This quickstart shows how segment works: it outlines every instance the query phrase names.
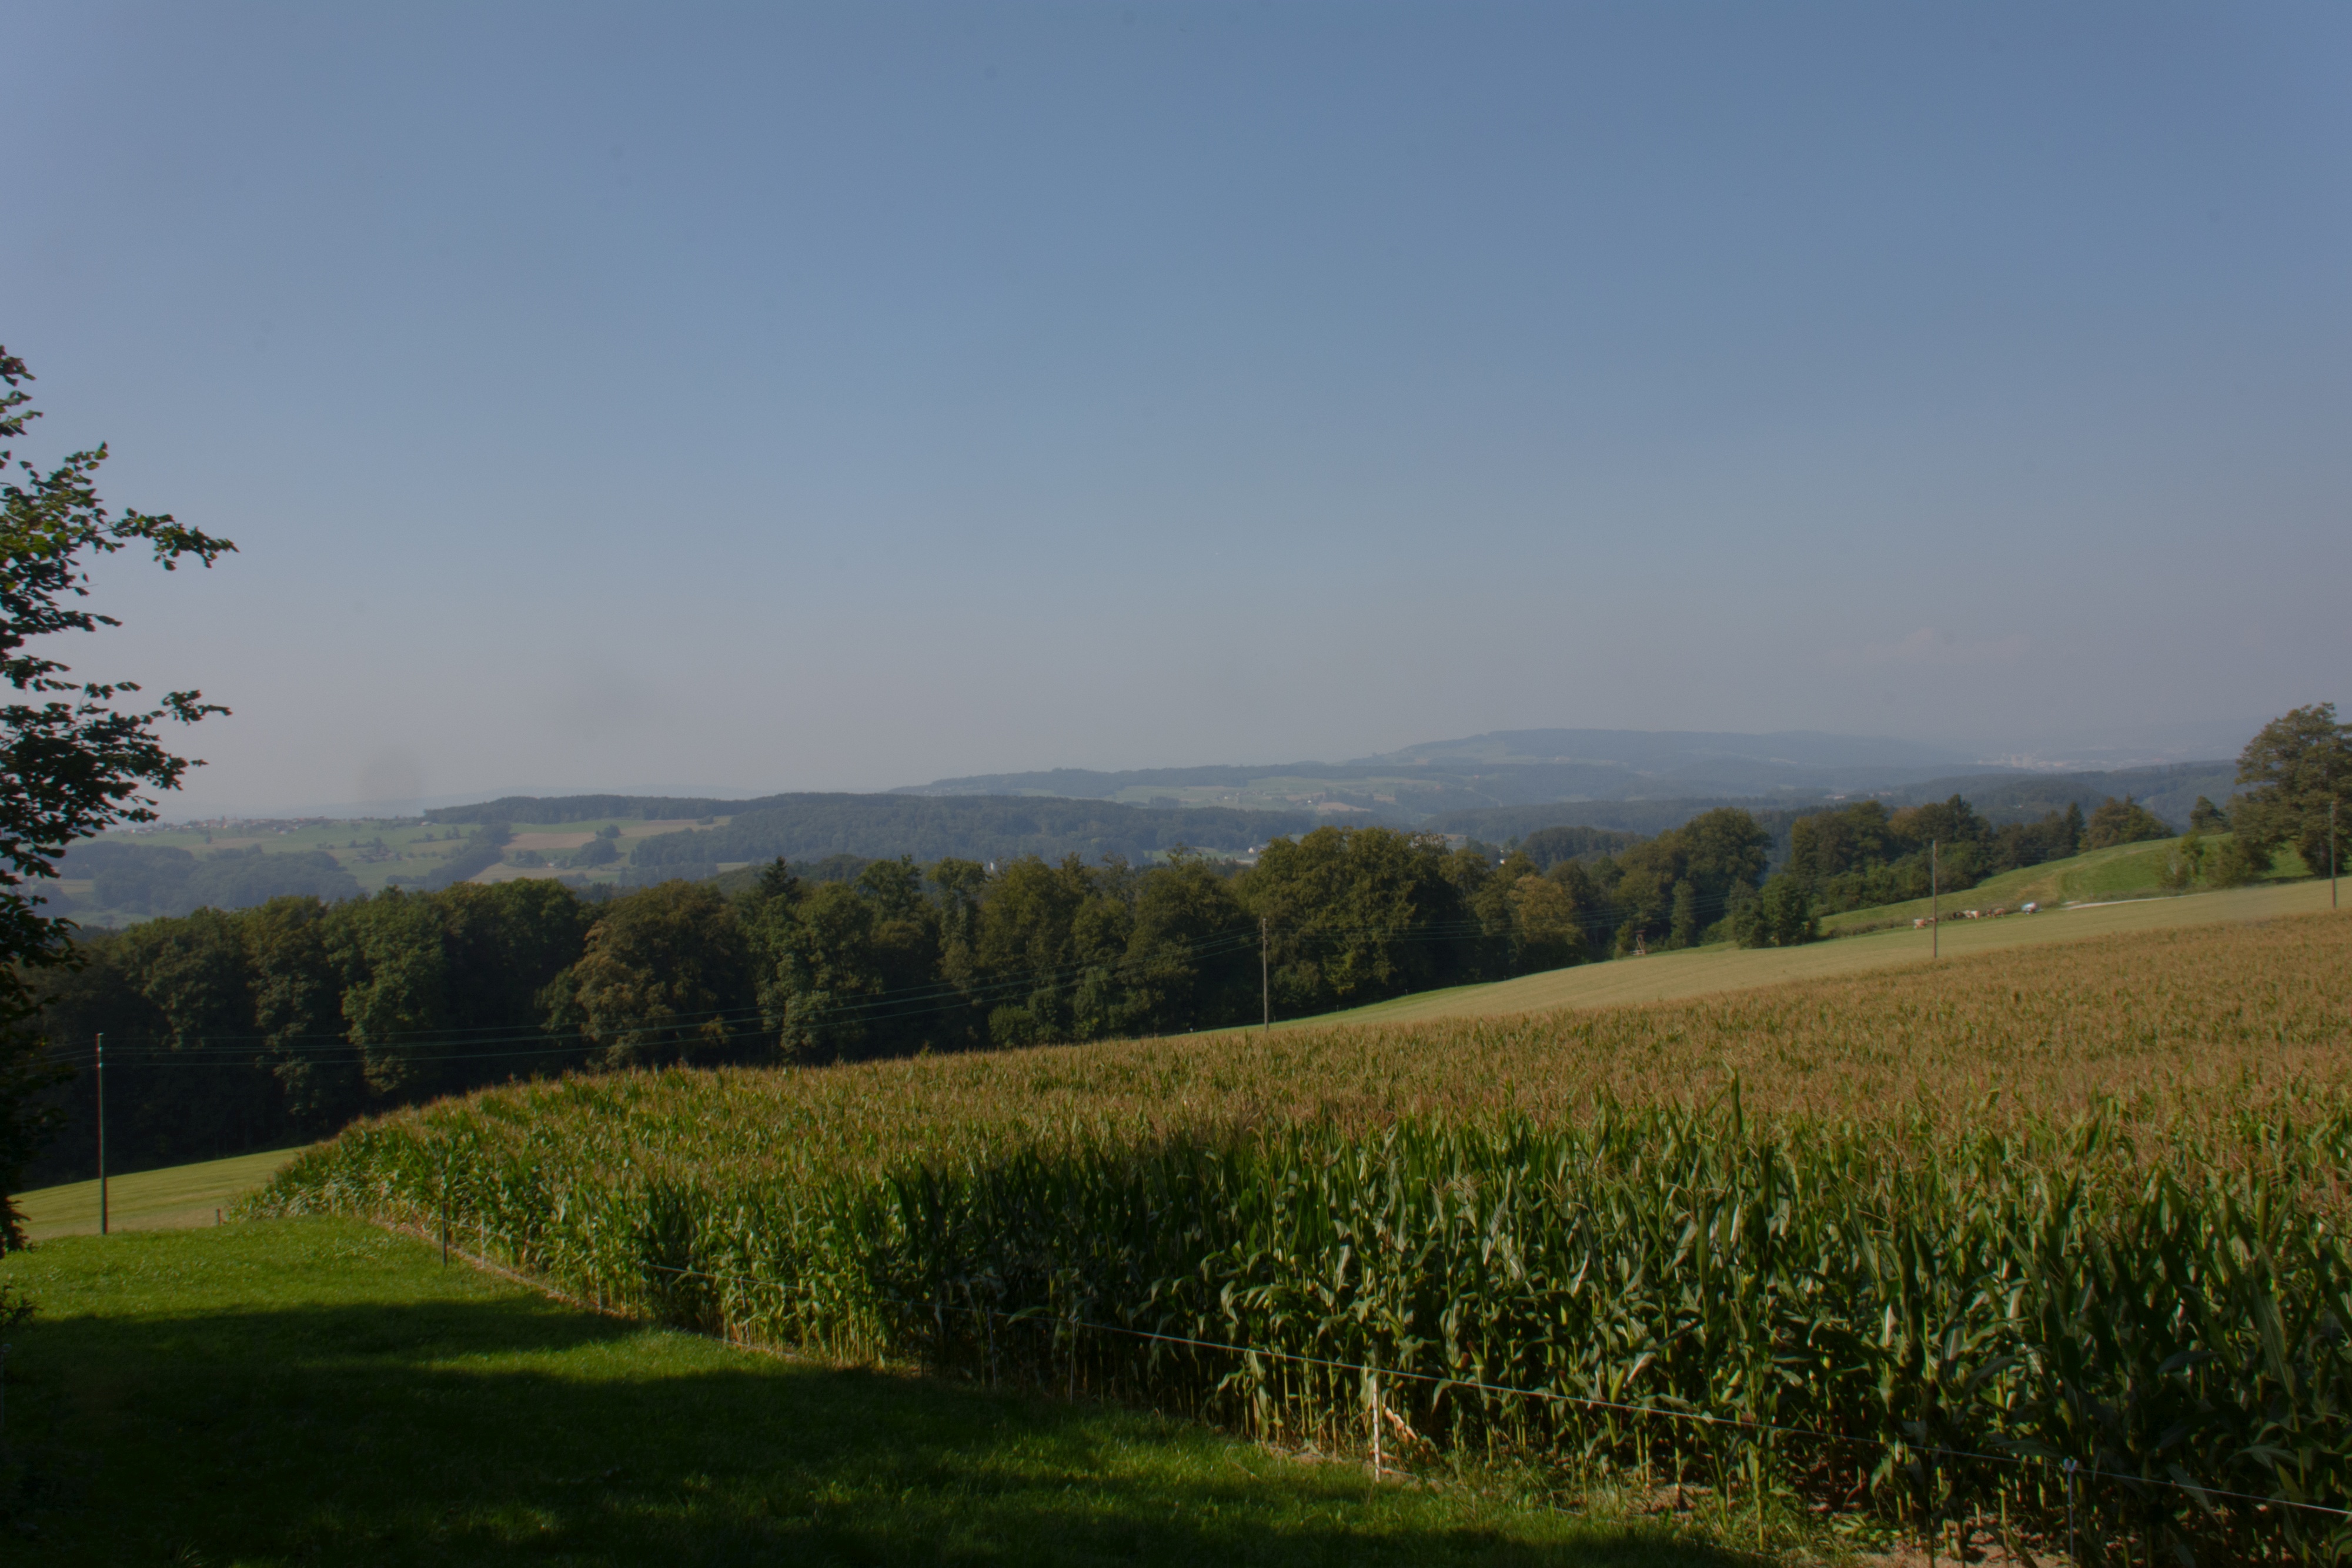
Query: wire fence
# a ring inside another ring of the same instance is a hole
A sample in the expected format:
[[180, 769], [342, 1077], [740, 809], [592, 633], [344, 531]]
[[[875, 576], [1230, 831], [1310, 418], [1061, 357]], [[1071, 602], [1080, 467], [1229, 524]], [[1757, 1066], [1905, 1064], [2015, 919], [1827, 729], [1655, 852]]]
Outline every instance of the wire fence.
[[[2110, 1470], [2070, 1454], [1982, 1451], [1917, 1438], [1895, 1439], [1827, 1431], [1742, 1415], [1580, 1395], [1555, 1389], [1503, 1384], [1482, 1378], [1431, 1373], [1089, 1319], [1076, 1312], [1034, 1308], [1008, 1312], [968, 1300], [960, 1303], [941, 1295], [927, 1302], [887, 1294], [876, 1298], [919, 1317], [968, 1316], [991, 1324], [1037, 1326], [1067, 1338], [1066, 1396], [1077, 1396], [1078, 1334], [1095, 1333], [1256, 1361], [1278, 1362], [1355, 1375], [1368, 1390], [1367, 1452], [1377, 1473], [1384, 1465], [1380, 1437], [1383, 1417], [1408, 1433], [1412, 1430], [1381, 1403], [1382, 1381], [1420, 1385], [1437, 1396], [1455, 1390], [1499, 1399], [1518, 1399], [1573, 1410], [1719, 1430], [1743, 1437], [1789, 1439], [1899, 1460], [1960, 1461], [2038, 1472], [2047, 1485], [2054, 1481], [2066, 1500], [2069, 1559], [2076, 1560], [2076, 1486], [2106, 1484], [2129, 1491], [2153, 1488], [2186, 1496], [2209, 1511], [2216, 1501], [2240, 1502], [2329, 1519], [2352, 1521], [2352, 1510], [2303, 1500], [2214, 1487], [2189, 1479]], [[780, 1281], [642, 1260], [648, 1273], [757, 1290], [782, 1291]], [[476, 1220], [457, 1220], [445, 1214], [440, 1219], [445, 1263], [453, 1229], [504, 1244], [515, 1270], [530, 1270], [529, 1248]], [[625, 1316], [638, 1315], [614, 1307], [600, 1294], [597, 1309]], [[533, 1272], [518, 1276], [542, 1289], [550, 1283]], [[499, 1267], [486, 1245], [477, 1261]], [[1001, 1363], [992, 1351], [989, 1366], [993, 1383]], [[1040, 1378], [1033, 1385], [1050, 1392], [1053, 1385]]]

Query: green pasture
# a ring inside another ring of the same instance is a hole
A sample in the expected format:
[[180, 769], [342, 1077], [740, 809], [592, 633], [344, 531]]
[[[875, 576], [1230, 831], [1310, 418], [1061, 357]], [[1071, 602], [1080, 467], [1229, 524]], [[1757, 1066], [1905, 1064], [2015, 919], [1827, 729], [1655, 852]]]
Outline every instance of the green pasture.
[[[2048, 908], [2063, 904], [2178, 894], [2184, 891], [2164, 888], [2161, 876], [2179, 841], [2161, 840], [2110, 847], [1988, 878], [1972, 888], [1942, 895], [1939, 911], [1948, 917], [1969, 908], [1988, 910], [2000, 905], [2014, 910], [2026, 902], [2037, 902]], [[1895, 925], [1906, 926], [1930, 912], [1930, 900], [1921, 899], [1825, 915], [1820, 924], [1824, 936], [1837, 936]], [[2279, 851], [2272, 872], [2257, 880], [2257, 886], [2301, 880], [2306, 875], [2299, 856], [2289, 847]], [[2208, 837], [2209, 845], [2227, 841], [2227, 834]]]
[[628, 847], [636, 840], [654, 835], [723, 825], [731, 819], [721, 815], [707, 824], [689, 820], [653, 820], [638, 818], [602, 818], [575, 822], [512, 824], [509, 852], [533, 849], [552, 862], [584, 844], [605, 826], [618, 830], [620, 858], [599, 866], [572, 868], [555, 864], [530, 868], [502, 862], [472, 879], [487, 883], [553, 876], [588, 882], [616, 882], [627, 866]]
[[[185, 850], [200, 857], [257, 848], [265, 854], [325, 851], [355, 878], [363, 893], [381, 892], [395, 875], [410, 882], [427, 876], [463, 846], [462, 837], [474, 830], [424, 822], [416, 819], [371, 819], [280, 826], [214, 830], [186, 829], [103, 835], [109, 840]], [[91, 926], [115, 926], [147, 918], [144, 914], [94, 906], [95, 886], [89, 879], [66, 878], [57, 884], [58, 891], [77, 903], [69, 912], [75, 919]]]
[[[114, 1176], [108, 1182], [107, 1208], [110, 1232], [187, 1228], [212, 1225], [244, 1194], [263, 1185], [301, 1150], [281, 1149]], [[37, 1241], [67, 1235], [98, 1234], [100, 1223], [100, 1185], [95, 1179], [38, 1189], [19, 1195], [16, 1202], [26, 1221], [28, 1235]]]
[[1945, 957], [2141, 930], [2267, 919], [2328, 909], [2329, 885], [2322, 880], [2126, 902], [1992, 919], [1948, 921], [1938, 936], [1907, 925], [1790, 948], [1740, 949], [1722, 945], [1586, 965], [1492, 983], [1422, 992], [1349, 1010], [1276, 1022], [1276, 1029], [1416, 1022], [1453, 1017], [1483, 1017], [1567, 1008], [1584, 1009], [1665, 1000], [1866, 972], [1927, 960], [1934, 939]]
[[[331, 855], [371, 894], [391, 885], [394, 876], [411, 882], [431, 875], [478, 830], [471, 825], [445, 825], [411, 818], [352, 820], [211, 830], [191, 828], [107, 836], [143, 844], [184, 849], [199, 856], [259, 848], [264, 854], [323, 851]], [[510, 824], [518, 848], [536, 848], [551, 860], [609, 825], [618, 830], [622, 841], [705, 825], [685, 821], [653, 821], [637, 818], [603, 818], [577, 822]], [[521, 876], [567, 875], [593, 881], [616, 879], [625, 864], [625, 846], [623, 860], [604, 866], [576, 869], [494, 866], [479, 880], [499, 881]], [[72, 913], [92, 925], [119, 925], [145, 916], [89, 906], [94, 886], [88, 879], [63, 879], [57, 887], [67, 897], [83, 902]]]
[[12, 1332], [0, 1482], [0, 1559], [47, 1564], [543, 1563], [1319, 1563], [1726, 1564], [1734, 1559], [1666, 1520], [1567, 1516], [1465, 1484], [1376, 1483], [1360, 1464], [1308, 1461], [1160, 1416], [956, 1382], [847, 1369], [754, 1353], [571, 1307], [504, 1278], [439, 1261], [433, 1247], [352, 1222], [308, 1218], [49, 1242], [0, 1262], [0, 1282], [31, 1294], [40, 1315]]
[[473, 830], [425, 822], [417, 819], [368, 819], [252, 829], [189, 829], [110, 835], [146, 845], [182, 848], [198, 855], [257, 847], [265, 853], [323, 851], [331, 854], [371, 893], [383, 888], [394, 874], [411, 879], [425, 875], [463, 845], [460, 838]]

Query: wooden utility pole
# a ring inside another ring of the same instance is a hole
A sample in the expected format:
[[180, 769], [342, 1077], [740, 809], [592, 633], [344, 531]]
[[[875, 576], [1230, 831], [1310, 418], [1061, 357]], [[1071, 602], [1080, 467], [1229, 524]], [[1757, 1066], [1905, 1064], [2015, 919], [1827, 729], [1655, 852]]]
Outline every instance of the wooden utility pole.
[[1261, 916], [1261, 966], [1263, 1029], [1270, 1031], [1271, 1017], [1270, 990], [1270, 938], [1267, 918]]
[[1939, 929], [1938, 842], [1931, 838], [1931, 910], [1929, 922], [1931, 930], [1931, 958], [1939, 957]]
[[96, 1035], [96, 1102], [97, 1158], [100, 1204], [100, 1231], [102, 1236], [109, 1234], [109, 1193], [106, 1164], [104, 1083], [103, 1032]]

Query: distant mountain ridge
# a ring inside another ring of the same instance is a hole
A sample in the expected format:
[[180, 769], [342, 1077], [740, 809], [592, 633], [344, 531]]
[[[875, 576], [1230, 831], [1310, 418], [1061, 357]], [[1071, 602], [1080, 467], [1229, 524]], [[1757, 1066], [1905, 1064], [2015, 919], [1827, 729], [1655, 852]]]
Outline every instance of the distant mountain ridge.
[[433, 821], [558, 823], [629, 818], [704, 822], [701, 828], [641, 840], [629, 855], [638, 873], [710, 875], [719, 866], [774, 857], [807, 862], [831, 855], [1003, 858], [1025, 853], [1147, 856], [1181, 843], [1226, 852], [1326, 822], [1428, 830], [1503, 842], [1550, 827], [1656, 834], [1715, 806], [1737, 805], [1780, 820], [1842, 800], [1873, 795], [1896, 807], [1962, 793], [1993, 821], [2032, 820], [2076, 803], [2088, 811], [2108, 796], [2134, 795], [2164, 821], [2182, 828], [2199, 794], [2227, 800], [2235, 766], [2223, 760], [2075, 773], [2029, 771], [1976, 763], [1949, 749], [1895, 739], [1802, 731], [1761, 734], [1546, 729], [1493, 732], [1335, 764], [1214, 765], [1115, 771], [1061, 768], [944, 779], [880, 794], [787, 793], [740, 800], [675, 796], [516, 797], [427, 811]]
[[1501, 730], [1338, 763], [1303, 762], [1103, 771], [1065, 768], [946, 779], [893, 792], [916, 795], [1045, 796], [1190, 806], [1218, 804], [1247, 809], [1313, 810], [1328, 817], [1414, 826], [1459, 811], [1572, 800], [1681, 800], [1700, 797], [1815, 796], [1872, 792], [1960, 774], [2011, 771], [1978, 764], [1961, 752], [1909, 741], [1801, 730], [1759, 734], [1572, 729]]
[[1426, 743], [1358, 760], [1355, 766], [1441, 763], [1601, 763], [1643, 772], [1676, 772], [1698, 764], [1742, 761], [1791, 768], [1969, 768], [1975, 760], [1959, 751], [1900, 739], [1813, 731], [1740, 733], [1546, 728], [1502, 731], [1453, 740]]

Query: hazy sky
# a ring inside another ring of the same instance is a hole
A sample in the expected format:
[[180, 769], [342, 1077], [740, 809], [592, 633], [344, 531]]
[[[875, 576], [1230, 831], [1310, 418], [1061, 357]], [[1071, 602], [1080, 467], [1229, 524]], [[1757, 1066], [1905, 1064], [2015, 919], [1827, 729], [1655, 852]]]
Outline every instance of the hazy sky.
[[1344, 757], [1501, 727], [1824, 728], [2042, 751], [2232, 727], [2352, 691], [2352, 7], [2330, 5], [0, 5], [0, 339], [40, 376], [37, 453], [109, 439], [106, 496], [234, 537], [243, 552], [206, 577], [110, 570], [103, 600], [129, 626], [77, 652], [81, 672], [200, 686], [236, 710], [190, 738], [210, 762], [173, 812], [525, 787], [879, 788], [979, 770]]

